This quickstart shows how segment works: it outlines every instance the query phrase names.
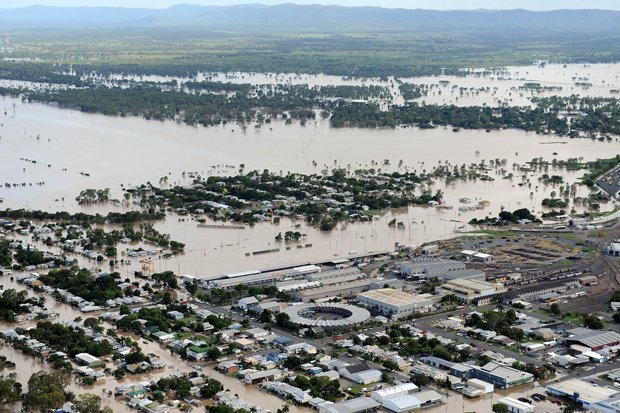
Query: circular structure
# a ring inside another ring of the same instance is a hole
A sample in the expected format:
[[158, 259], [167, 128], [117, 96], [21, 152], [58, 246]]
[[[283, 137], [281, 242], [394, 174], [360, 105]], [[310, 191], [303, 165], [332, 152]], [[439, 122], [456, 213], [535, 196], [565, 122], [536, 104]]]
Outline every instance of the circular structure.
[[316, 327], [333, 328], [351, 326], [362, 323], [370, 318], [370, 313], [365, 309], [352, 305], [337, 303], [308, 303], [291, 306], [282, 311], [288, 315], [291, 322], [308, 327]]

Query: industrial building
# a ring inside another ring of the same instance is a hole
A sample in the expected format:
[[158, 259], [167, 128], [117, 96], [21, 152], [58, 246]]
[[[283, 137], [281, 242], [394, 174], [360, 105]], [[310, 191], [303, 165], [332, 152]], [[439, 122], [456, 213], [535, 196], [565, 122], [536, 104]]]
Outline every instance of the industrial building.
[[341, 284], [357, 280], [363, 277], [363, 274], [355, 267], [347, 267], [349, 268], [336, 269], [315, 273], [307, 274], [302, 278], [287, 279], [287, 280], [279, 282], [276, 285], [279, 291], [288, 291], [290, 292], [316, 288], [327, 287], [336, 284]]
[[433, 390], [428, 390], [417, 393], [399, 396], [385, 400], [382, 404], [385, 410], [389, 412], [402, 413], [408, 412], [417, 409], [426, 407], [438, 403], [442, 401], [440, 394]]
[[78, 353], [80, 354], [76, 354], [75, 358], [78, 363], [92, 368], [97, 367], [103, 365], [103, 364], [100, 359], [91, 355], [87, 353]]
[[620, 409], [620, 393], [604, 400], [599, 401], [592, 406], [592, 410], [603, 413], [617, 413]]
[[438, 357], [432, 356], [422, 357], [421, 360], [422, 362], [430, 366], [446, 370], [450, 370], [450, 369], [455, 363]]
[[620, 256], [620, 243], [614, 243], [616, 242], [607, 244], [606, 249], [607, 254], [613, 256]]
[[450, 280], [439, 288], [446, 294], [452, 294], [459, 299], [467, 303], [474, 303], [481, 305], [490, 303], [493, 298], [507, 291], [507, 289], [500, 285], [484, 281], [471, 279]]
[[575, 279], [563, 279], [559, 280], [538, 283], [521, 288], [508, 291], [505, 295], [505, 299], [510, 302], [514, 302], [517, 300], [533, 301], [538, 299], [541, 295], [552, 292], [565, 291], [572, 288], [576, 288], [580, 287], [579, 281]]
[[473, 260], [482, 263], [490, 263], [494, 261], [494, 256], [490, 254], [478, 252], [474, 255]]
[[294, 292], [293, 297], [296, 301], [309, 302], [330, 297], [351, 297], [364, 291], [368, 291], [369, 289], [370, 283], [374, 281], [373, 279], [360, 279], [354, 281], [327, 285], [316, 288], [312, 288]]
[[437, 392], [433, 390], [425, 390], [427, 391], [422, 391], [415, 394], [415, 396], [420, 402], [422, 407], [431, 406], [429, 405], [440, 403], [443, 401], [442, 396]]
[[241, 284], [246, 285], [264, 285], [273, 284], [284, 277], [282, 274], [274, 273], [249, 273], [249, 274], [231, 278], [227, 277], [213, 280], [204, 280], [202, 283], [203, 288], [209, 289], [214, 288], [226, 289], [233, 288], [237, 285]]
[[477, 379], [474, 378], [467, 380], [465, 387], [463, 387], [462, 392], [465, 396], [470, 397], [476, 397], [491, 393], [493, 393], [494, 389], [494, 385], [493, 384]]
[[371, 398], [369, 397], [360, 397], [347, 400], [337, 403], [324, 403], [319, 406], [319, 413], [371, 413], [375, 411], [379, 408], [380, 404]]
[[421, 295], [416, 295], [401, 291], [388, 288], [383, 289], [373, 290], [358, 294], [356, 297], [358, 303], [364, 306], [372, 312], [386, 316], [390, 316], [394, 318], [405, 317], [415, 313], [421, 313], [431, 311], [435, 300], [431, 296]]
[[289, 292], [298, 291], [311, 288], [317, 288], [322, 286], [322, 283], [317, 281], [308, 281], [305, 279], [296, 279], [292, 280], [288, 280], [275, 283], [278, 292]]
[[336, 269], [313, 273], [308, 274], [305, 278], [309, 281], [315, 281], [331, 283], [340, 282], [344, 281], [333, 281], [336, 280], [353, 280], [358, 278], [362, 276], [360, 270], [356, 267], [348, 267], [346, 268]]
[[490, 254], [475, 251], [471, 250], [462, 250], [461, 253], [461, 257], [469, 261], [474, 261], [482, 263], [489, 263], [494, 261], [494, 256]]
[[228, 289], [240, 284], [247, 285], [265, 285], [274, 284], [279, 281], [290, 279], [301, 279], [310, 274], [321, 273], [321, 267], [317, 265], [305, 265], [281, 270], [263, 272], [256, 270], [242, 272], [208, 277], [201, 279], [202, 287], [206, 289], [217, 288]]
[[512, 413], [533, 413], [535, 409], [533, 405], [515, 399], [510, 397], [505, 397], [498, 399], [497, 403], [506, 405], [508, 407], [508, 411]]
[[385, 288], [390, 288], [398, 290], [402, 290], [404, 288], [405, 284], [404, 280], [397, 278], [391, 278], [387, 279], [379, 278], [369, 284], [369, 290], [373, 290]]
[[457, 270], [442, 274], [440, 278], [444, 281], [448, 281], [460, 279], [469, 279], [485, 281], [486, 276], [485, 272], [474, 269], [464, 269], [460, 270]]
[[378, 402], [383, 404], [386, 400], [394, 398], [408, 395], [420, 389], [414, 383], [403, 383], [398, 385], [381, 389], [376, 390], [371, 392], [371, 397]]
[[474, 377], [474, 368], [475, 367], [460, 363], [454, 363], [450, 361], [440, 358], [432, 356], [428, 356], [421, 359], [422, 362], [428, 365], [445, 371], [451, 375], [457, 377], [461, 379], [468, 379]]
[[369, 384], [381, 381], [382, 377], [382, 372], [376, 369], [372, 369], [368, 364], [364, 362], [360, 362], [360, 363], [353, 365], [343, 367], [338, 370], [338, 373], [343, 377], [356, 383], [361, 384]]
[[280, 291], [292, 291], [310, 288], [356, 280], [364, 275], [355, 267], [339, 268], [322, 271], [321, 267], [317, 265], [305, 265], [288, 269], [260, 272], [262, 271], [250, 271], [218, 276], [207, 277], [200, 280], [202, 287], [206, 289], [217, 288], [227, 289], [232, 288], [239, 284], [248, 285], [277, 285]]
[[403, 413], [418, 409], [421, 407], [421, 402], [413, 395], [403, 395], [405, 396], [400, 396], [389, 399], [382, 403], [384, 409], [390, 412]]
[[471, 250], [462, 250], [460, 253], [461, 258], [467, 260], [473, 260], [474, 255], [478, 252], [477, 251]]
[[465, 265], [461, 262], [452, 260], [436, 259], [425, 257], [418, 257], [410, 262], [404, 263], [400, 265], [399, 270], [400, 274], [409, 278], [422, 279], [435, 277], [439, 277], [450, 272], [465, 269]]
[[579, 379], [572, 379], [547, 385], [547, 393], [557, 396], [571, 399], [580, 404], [587, 409], [596, 404], [612, 397], [618, 394], [620, 390], [611, 388], [599, 386], [594, 386], [590, 383]]
[[595, 275], [588, 275], [590, 276], [586, 276], [579, 278], [579, 281], [582, 286], [590, 286], [597, 285], [598, 283], [598, 277]]
[[482, 380], [504, 389], [531, 382], [535, 379], [532, 374], [493, 362], [489, 362], [483, 366], [474, 368], [473, 373], [475, 378]]
[[433, 256], [439, 254], [439, 246], [436, 244], [430, 244], [432, 245], [427, 245], [422, 247], [421, 250], [422, 255], [427, 256]]
[[561, 295], [555, 292], [548, 292], [550, 293], [541, 294], [538, 298], [538, 300], [542, 303], [548, 303], [548, 304], [559, 301]]
[[566, 345], [577, 344], [590, 348], [593, 351], [597, 351], [607, 347], [611, 347], [620, 344], [620, 334], [614, 331], [598, 330], [593, 330], [586, 328], [577, 328], [567, 331], [569, 337], [565, 338]]

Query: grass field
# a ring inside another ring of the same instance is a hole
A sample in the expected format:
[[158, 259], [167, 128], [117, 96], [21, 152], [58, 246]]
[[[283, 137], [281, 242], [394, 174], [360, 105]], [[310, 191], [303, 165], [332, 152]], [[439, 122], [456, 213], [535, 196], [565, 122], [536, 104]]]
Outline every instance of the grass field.
[[559, 316], [557, 316], [548, 311], [540, 309], [533, 312], [544, 316], [550, 318], [552, 318], [564, 321], [576, 326], [582, 326], [584, 322], [584, 317], [582, 314], [572, 313], [562, 314]]
[[530, 41], [502, 38], [481, 33], [416, 31], [320, 33], [249, 33], [219, 32], [186, 28], [145, 29], [94, 29], [89, 31], [71, 30], [22, 30], [10, 33], [10, 55], [0, 56], [15, 59], [40, 59], [40, 62], [69, 64], [79, 70], [94, 70], [102, 73], [117, 72], [130, 72], [138, 74], [180, 75], [199, 71], [225, 71], [323, 73], [345, 76], [405, 76], [438, 74], [445, 70], [473, 67], [491, 67], [511, 65], [525, 65], [542, 60], [567, 61], [616, 61], [620, 56], [620, 43], [601, 38], [596, 44], [583, 40], [545, 42], [540, 39]]

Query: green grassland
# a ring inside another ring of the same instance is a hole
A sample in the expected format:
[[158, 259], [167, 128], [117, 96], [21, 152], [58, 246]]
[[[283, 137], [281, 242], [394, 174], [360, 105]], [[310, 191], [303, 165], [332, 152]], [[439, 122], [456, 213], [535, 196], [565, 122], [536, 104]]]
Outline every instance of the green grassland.
[[569, 62], [599, 62], [615, 61], [620, 58], [620, 44], [612, 39], [603, 38], [593, 43], [590, 39], [563, 41], [547, 41], [539, 38], [529, 41], [513, 40], [487, 33], [398, 31], [394, 32], [299, 33], [256, 34], [252, 33], [218, 32], [188, 28], [148, 29], [54, 30], [29, 30], [11, 32], [7, 38], [11, 49], [10, 58], [25, 59], [39, 59], [34, 64], [66, 64], [82, 71], [96, 71], [103, 74], [120, 72], [137, 74], [184, 75], [201, 71], [213, 72], [222, 71], [321, 73], [344, 76], [397, 76], [434, 75], [446, 70], [450, 72], [466, 67], [488, 67], [529, 64], [541, 60]]

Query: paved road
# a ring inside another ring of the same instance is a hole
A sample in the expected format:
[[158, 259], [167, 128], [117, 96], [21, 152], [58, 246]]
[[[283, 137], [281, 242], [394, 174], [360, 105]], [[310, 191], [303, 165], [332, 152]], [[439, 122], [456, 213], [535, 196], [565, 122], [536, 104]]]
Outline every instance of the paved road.
[[[620, 360], [612, 363], [605, 363], [589, 367], [583, 370], [574, 371], [567, 375], [559, 379], [552, 381], [553, 382], [561, 382], [577, 378], [582, 379], [589, 381], [590, 380], [600, 382], [599, 376], [603, 375], [605, 373], [615, 370], [620, 369]], [[607, 385], [609, 385], [609, 382], [603, 382]]]

